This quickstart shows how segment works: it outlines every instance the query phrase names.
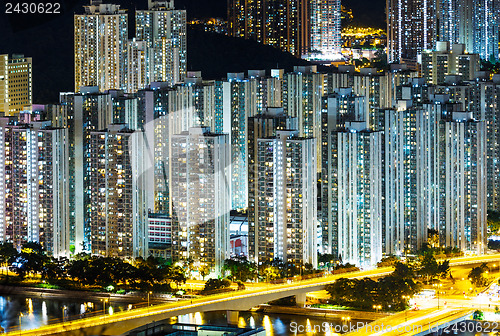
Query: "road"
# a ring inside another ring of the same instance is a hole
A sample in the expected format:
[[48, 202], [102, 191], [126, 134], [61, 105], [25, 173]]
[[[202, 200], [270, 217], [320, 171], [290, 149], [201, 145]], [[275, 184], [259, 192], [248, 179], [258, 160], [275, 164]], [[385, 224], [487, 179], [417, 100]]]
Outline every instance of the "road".
[[424, 310], [399, 313], [376, 321], [370, 324], [365, 325], [357, 329], [357, 331], [348, 333], [349, 336], [393, 336], [391, 335], [407, 336], [414, 335], [446, 323], [455, 322], [462, 319], [471, 313], [472, 309], [448, 308], [438, 310], [432, 308]]
[[[286, 296], [288, 291], [305, 291], [310, 288], [314, 290], [330, 283], [340, 278], [361, 278], [368, 277], [372, 278], [384, 276], [390, 274], [394, 268], [386, 267], [376, 269], [333, 275], [325, 277], [284, 284], [265, 284], [248, 286], [248, 289], [242, 291], [225, 293], [212, 296], [197, 298], [192, 300], [163, 304], [145, 308], [140, 308], [111, 315], [92, 317], [68, 322], [49, 325], [33, 330], [23, 330], [22, 334], [25, 336], [35, 336], [50, 335], [89, 328], [121, 323], [128, 324], [134, 324], [133, 320], [145, 320], [153, 318], [156, 316], [165, 316], [165, 314], [175, 314], [180, 315], [187, 310], [192, 309], [200, 309], [204, 306], [212, 305], [217, 306], [223, 302], [225, 309], [232, 309], [230, 301], [237, 300], [240, 302], [253, 299], [260, 295], [278, 294]], [[500, 261], [500, 254], [495, 255], [479, 256], [459, 258], [452, 260], [451, 265], [460, 265], [484, 262], [489, 262]], [[11, 331], [7, 335], [18, 335], [20, 331]], [[241, 305], [233, 308], [235, 310], [241, 310]], [[136, 327], [141, 324], [134, 323]]]

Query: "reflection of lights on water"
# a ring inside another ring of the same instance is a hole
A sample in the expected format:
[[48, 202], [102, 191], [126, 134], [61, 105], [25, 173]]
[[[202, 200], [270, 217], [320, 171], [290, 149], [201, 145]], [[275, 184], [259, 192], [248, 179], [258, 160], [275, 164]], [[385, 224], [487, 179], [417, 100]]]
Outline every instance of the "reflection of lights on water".
[[202, 325], [203, 324], [203, 320], [202, 316], [200, 312], [196, 312], [194, 315], [194, 323], [198, 325]]
[[28, 313], [29, 315], [33, 315], [33, 305], [32, 300], [33, 299], [29, 298], [27, 300], [28, 309]]
[[307, 318], [306, 323], [306, 329], [305, 329], [307, 334], [309, 335], [314, 333], [311, 326], [311, 322], [310, 322], [309, 318]]
[[109, 311], [109, 315], [113, 315], [114, 311], [113, 307], [111, 306], [109, 306], [108, 311]]
[[41, 314], [42, 320], [45, 325], [48, 321], [48, 319], [47, 308], [46, 301], [43, 301], [42, 303]]
[[274, 334], [273, 329], [273, 327], [270, 319], [268, 315], [265, 315], [263, 319], [263, 324], [266, 331], [266, 336], [271, 336]]
[[178, 316], [178, 322], [181, 323], [192, 323], [193, 319], [192, 321], [192, 314], [188, 314], [184, 315]]
[[286, 334], [286, 328], [284, 324], [281, 320], [282, 319], [276, 318], [273, 324], [273, 328], [275, 333], [280, 334]]
[[204, 324], [203, 318], [201, 313], [199, 312], [195, 312], [197, 313], [193, 313], [177, 316], [178, 323], [180, 323], [199, 324], [199, 325]]
[[238, 322], [238, 327], [240, 328], [244, 328], [246, 327], [246, 323], [244, 318], [243, 317], [239, 317]]
[[251, 316], [249, 320], [249, 322], [250, 328], [254, 329], [255, 327], [255, 321], [253, 316]]

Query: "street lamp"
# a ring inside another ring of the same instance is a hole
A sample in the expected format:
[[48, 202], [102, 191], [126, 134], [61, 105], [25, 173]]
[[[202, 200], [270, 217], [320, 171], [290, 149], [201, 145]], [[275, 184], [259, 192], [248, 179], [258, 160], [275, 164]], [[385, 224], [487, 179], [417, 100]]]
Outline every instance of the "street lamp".
[[373, 305], [373, 309], [375, 309], [378, 314], [378, 310], [382, 308], [382, 306], [380, 305]]
[[64, 324], [65, 318], [65, 312], [67, 307], [64, 305], [62, 308], [62, 321]]
[[19, 332], [20, 330], [19, 335], [23, 334], [22, 333], [22, 317], [24, 316], [22, 312], [20, 312], [19, 315]]
[[103, 302], [103, 309], [104, 319], [105, 321], [106, 313], [106, 304], [108, 301], [108, 300], [106, 297], [105, 299], [101, 299]]
[[440, 289], [442, 286], [442, 284], [434, 284], [433, 286], [437, 288], [437, 293], [438, 305], [437, 309], [441, 308], [440, 307]]
[[[409, 300], [411, 297], [408, 295], [403, 295], [402, 298], [406, 300]], [[405, 312], [405, 322], [407, 322], [407, 315], [408, 307], [406, 307]]]
[[149, 291], [148, 294], [148, 313], [149, 313], [150, 299], [150, 294], [152, 294], [152, 291]]
[[343, 324], [346, 323], [348, 323], [351, 319], [351, 317], [349, 316], [342, 316], [341, 319]]

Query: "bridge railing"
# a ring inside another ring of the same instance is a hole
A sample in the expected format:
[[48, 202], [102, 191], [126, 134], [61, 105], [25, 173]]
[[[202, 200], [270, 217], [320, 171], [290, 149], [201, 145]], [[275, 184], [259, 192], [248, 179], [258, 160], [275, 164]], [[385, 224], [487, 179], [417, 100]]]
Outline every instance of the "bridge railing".
[[329, 271], [319, 273], [315, 273], [306, 275], [295, 276], [282, 279], [278, 279], [270, 281], [271, 284], [282, 284], [294, 282], [298, 282], [306, 280], [321, 278], [332, 275], [336, 275], [346, 273], [355, 272], [360, 270], [360, 269], [356, 267], [351, 267], [353, 268], [346, 268]]

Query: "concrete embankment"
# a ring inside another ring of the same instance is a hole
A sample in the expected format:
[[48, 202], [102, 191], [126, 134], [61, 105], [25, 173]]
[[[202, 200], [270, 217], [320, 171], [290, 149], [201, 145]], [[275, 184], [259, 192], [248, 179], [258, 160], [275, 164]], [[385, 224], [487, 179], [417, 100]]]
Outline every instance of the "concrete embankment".
[[[110, 299], [115, 301], [138, 302], [143, 302], [147, 294], [138, 293], [122, 294], [117, 294], [101, 292], [70, 290], [52, 289], [32, 287], [0, 285], [0, 295], [24, 295], [50, 298], [59, 297], [78, 299], [89, 299], [93, 300], [100, 299]], [[163, 302], [170, 301], [168, 297], [160, 295], [151, 295], [150, 300], [153, 301], [159, 301]]]
[[267, 313], [298, 315], [316, 317], [337, 319], [343, 317], [349, 317], [354, 320], [374, 321], [380, 318], [386, 317], [392, 314], [389, 313], [379, 312], [356, 311], [352, 310], [338, 310], [334, 309], [312, 308], [289, 307], [283, 306], [260, 305], [256, 311]]

